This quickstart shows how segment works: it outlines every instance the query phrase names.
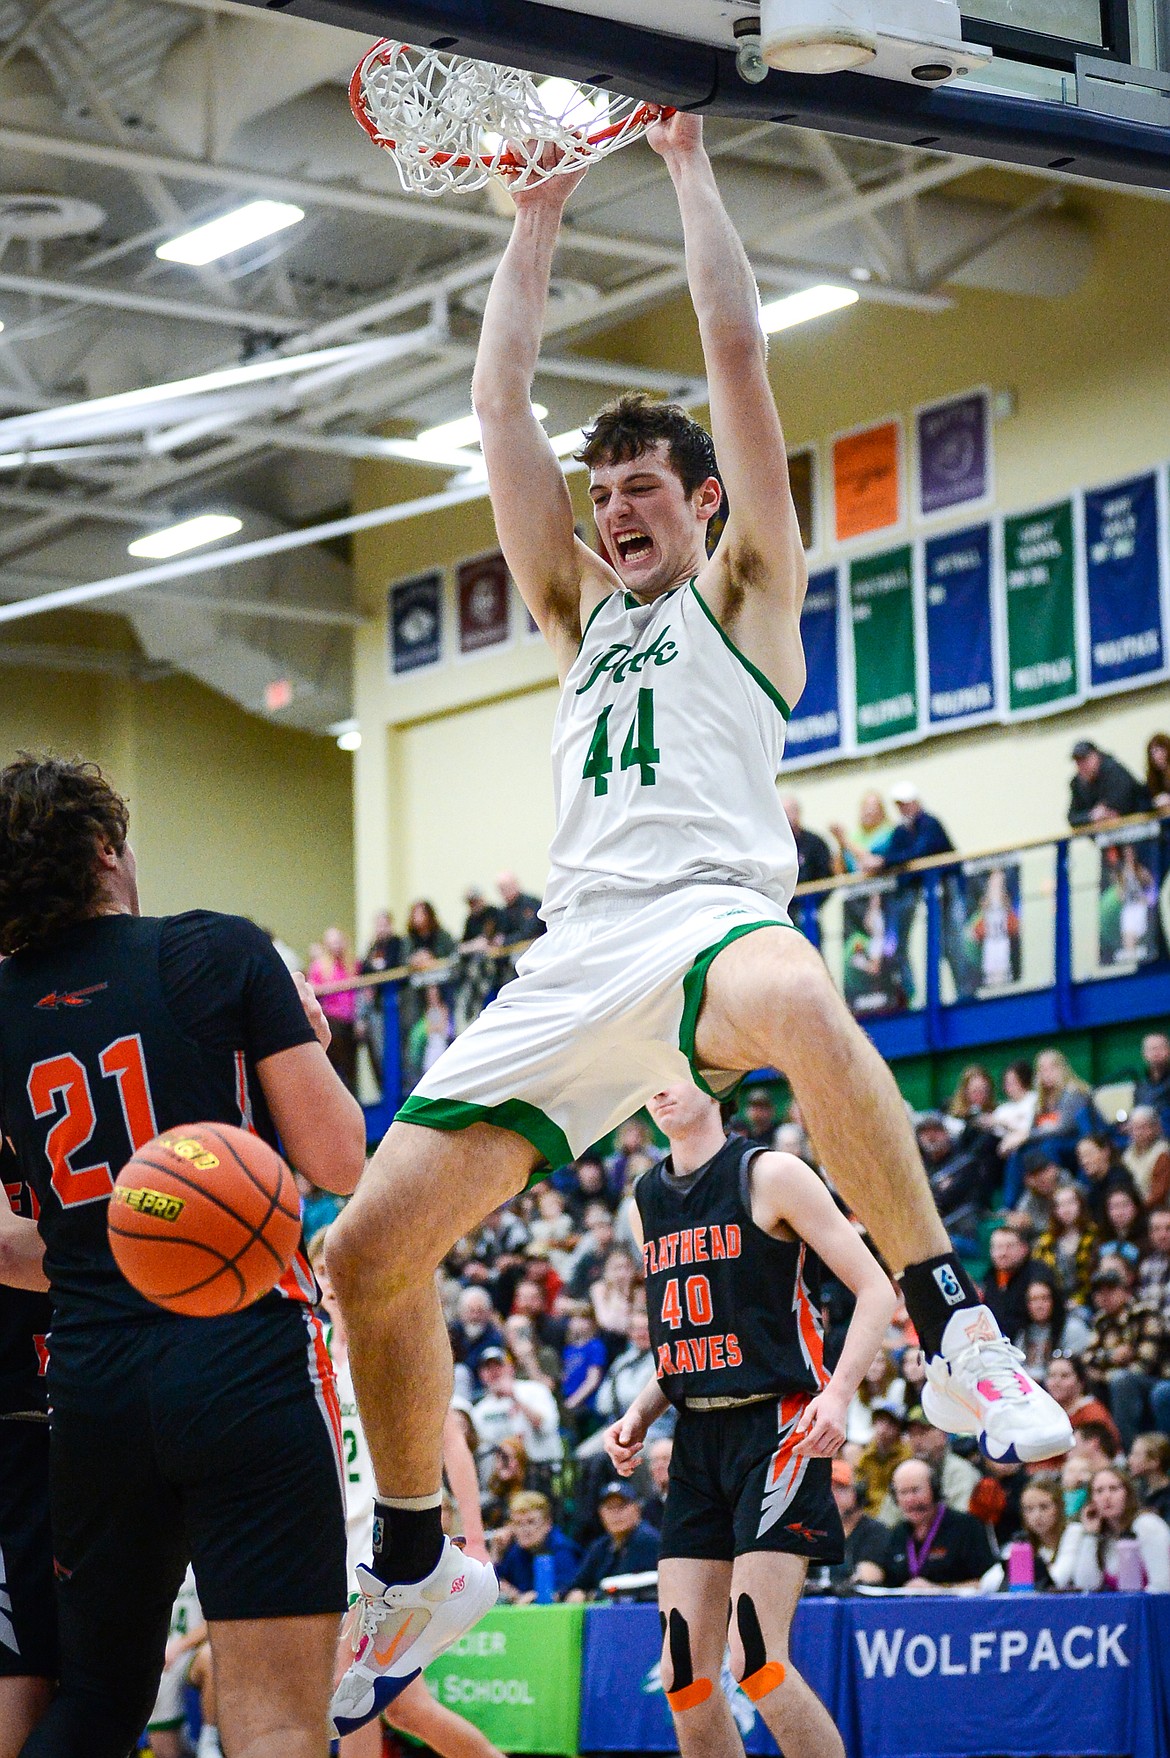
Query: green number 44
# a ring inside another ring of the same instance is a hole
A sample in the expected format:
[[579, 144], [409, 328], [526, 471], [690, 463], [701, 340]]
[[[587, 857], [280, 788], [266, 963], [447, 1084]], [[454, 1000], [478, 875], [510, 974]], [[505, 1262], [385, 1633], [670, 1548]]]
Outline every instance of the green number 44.
[[[644, 687], [639, 689], [636, 715], [630, 726], [621, 752], [620, 767], [623, 772], [635, 767], [639, 769], [639, 778], [641, 786], [653, 786], [656, 781], [655, 767], [661, 762], [660, 753], [654, 742], [654, 702], [652, 688]], [[609, 789], [608, 778], [614, 767], [609, 747], [609, 719], [612, 705], [607, 705], [598, 716], [582, 773], [584, 779], [593, 779], [595, 796], [605, 795]]]

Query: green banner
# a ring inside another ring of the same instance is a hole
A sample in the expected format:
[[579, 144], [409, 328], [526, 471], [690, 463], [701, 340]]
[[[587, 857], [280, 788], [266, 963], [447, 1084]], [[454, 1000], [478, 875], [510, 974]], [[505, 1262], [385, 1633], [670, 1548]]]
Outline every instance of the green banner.
[[1010, 713], [1023, 714], [1079, 696], [1075, 608], [1075, 570], [1072, 501], [1003, 520], [1009, 699]]
[[575, 1758], [578, 1742], [584, 1606], [498, 1607], [426, 1669], [426, 1682], [437, 1702], [467, 1718], [502, 1751], [512, 1754], [549, 1754]]
[[918, 724], [918, 699], [912, 551], [909, 545], [852, 561], [849, 570], [850, 611], [853, 635], [856, 739], [860, 747], [917, 732]]

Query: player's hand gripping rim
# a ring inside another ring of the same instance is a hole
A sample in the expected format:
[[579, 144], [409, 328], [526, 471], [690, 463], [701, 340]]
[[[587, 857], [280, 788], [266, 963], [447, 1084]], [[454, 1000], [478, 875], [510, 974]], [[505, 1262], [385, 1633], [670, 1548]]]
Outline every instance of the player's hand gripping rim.
[[800, 1438], [794, 1451], [802, 1456], [833, 1458], [844, 1444], [847, 1403], [831, 1386], [809, 1401], [795, 1431]]

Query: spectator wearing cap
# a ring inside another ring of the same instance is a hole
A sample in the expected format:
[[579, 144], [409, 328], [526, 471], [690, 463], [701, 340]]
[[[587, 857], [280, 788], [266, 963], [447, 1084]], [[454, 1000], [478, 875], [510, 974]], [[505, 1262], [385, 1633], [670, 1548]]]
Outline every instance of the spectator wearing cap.
[[488, 1347], [479, 1355], [479, 1377], [486, 1391], [473, 1410], [481, 1469], [491, 1465], [497, 1445], [508, 1435], [522, 1439], [531, 1467], [545, 1467], [545, 1475], [562, 1462], [563, 1450], [557, 1402], [549, 1388], [534, 1381], [517, 1379], [511, 1357], [504, 1348]]
[[660, 1534], [643, 1519], [641, 1499], [629, 1481], [613, 1480], [605, 1485], [598, 1502], [598, 1513], [604, 1532], [589, 1547], [565, 1596], [566, 1602], [579, 1602], [601, 1597], [601, 1582], [612, 1576], [641, 1574], [658, 1570]]
[[[868, 865], [873, 872], [902, 867], [911, 862], [952, 852], [954, 845], [940, 819], [924, 809], [916, 784], [904, 779], [893, 786], [889, 793], [899, 815], [899, 822], [892, 831], [881, 855], [874, 855]], [[972, 985], [967, 979], [968, 960], [961, 954], [964, 920], [958, 886], [949, 888], [944, 903], [943, 948], [960, 994], [969, 992]], [[921, 899], [921, 887], [908, 881], [895, 892], [889, 907], [896, 921], [899, 966], [906, 995], [913, 994], [913, 975], [909, 962], [910, 926]]]
[[1127, 1120], [1125, 1128], [1129, 1144], [1122, 1156], [1122, 1163], [1132, 1176], [1142, 1202], [1150, 1208], [1164, 1204], [1170, 1191], [1170, 1145], [1165, 1138], [1158, 1113], [1152, 1104], [1134, 1105]]
[[1071, 784], [1068, 821], [1074, 827], [1092, 823], [1103, 823], [1150, 810], [1150, 797], [1144, 784], [1111, 755], [1102, 751], [1090, 740], [1082, 739], [1075, 744], [1071, 753], [1075, 771]]
[[972, 1494], [982, 1475], [978, 1467], [952, 1450], [948, 1436], [930, 1423], [920, 1405], [906, 1411], [906, 1436], [912, 1455], [928, 1464], [938, 1475], [941, 1499], [949, 1506], [963, 1513], [968, 1511]]
[[535, 1598], [535, 1561], [540, 1555], [552, 1558], [554, 1591], [557, 1597], [567, 1590], [580, 1565], [580, 1553], [576, 1545], [553, 1521], [551, 1504], [547, 1496], [537, 1491], [521, 1491], [512, 1496], [509, 1506], [509, 1525], [503, 1532], [508, 1541], [496, 1565], [502, 1599], [515, 1604], [530, 1604]]
[[1128, 1449], [1137, 1434], [1145, 1429], [1148, 1409], [1159, 1432], [1170, 1434], [1170, 1334], [1158, 1310], [1132, 1298], [1130, 1273], [1120, 1260], [1112, 1258], [1093, 1276], [1092, 1289], [1095, 1314], [1092, 1336], [1082, 1355], [1090, 1380], [1107, 1389], [1109, 1405], [1124, 1446]]
[[464, 901], [467, 913], [459, 950], [464, 953], [484, 951], [498, 938], [500, 908], [489, 904], [481, 887], [473, 884], [468, 887], [464, 895]]
[[1002, 1332], [1009, 1338], [1018, 1334], [1027, 1322], [1026, 1292], [1029, 1282], [1035, 1279], [1036, 1267], [1032, 1261], [1029, 1241], [1017, 1227], [1004, 1225], [996, 1228], [991, 1235], [989, 1245], [991, 1264], [983, 1286], [984, 1301], [999, 1324]]
[[893, 1489], [900, 1517], [891, 1534], [886, 1580], [888, 1585], [923, 1593], [961, 1589], [973, 1590], [996, 1559], [985, 1525], [968, 1513], [953, 1509], [943, 1500], [937, 1475], [924, 1460], [914, 1458], [903, 1461], [894, 1472]]
[[943, 1115], [931, 1110], [919, 1116], [915, 1128], [917, 1143], [940, 1217], [957, 1251], [969, 1257], [978, 1251], [978, 1233], [994, 1173], [994, 1149], [987, 1135], [977, 1129], [965, 1129], [958, 1140], [954, 1139]]
[[854, 1462], [855, 1477], [865, 1511], [880, 1517], [895, 1471], [900, 1464], [913, 1456], [905, 1437], [905, 1419], [901, 1407], [885, 1400], [872, 1408], [873, 1435]]
[[844, 1458], [839, 1456], [831, 1464], [832, 1495], [839, 1513], [844, 1534], [844, 1555], [841, 1562], [829, 1566], [827, 1572], [830, 1586], [837, 1589], [855, 1585], [882, 1585], [885, 1578], [885, 1567], [889, 1546], [889, 1526], [865, 1512], [853, 1466]]

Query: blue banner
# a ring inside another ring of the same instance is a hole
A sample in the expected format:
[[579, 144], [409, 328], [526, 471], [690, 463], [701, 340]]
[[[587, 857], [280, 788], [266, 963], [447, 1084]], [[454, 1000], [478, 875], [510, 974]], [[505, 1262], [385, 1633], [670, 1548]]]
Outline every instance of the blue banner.
[[[673, 1752], [678, 1749], [660, 1675], [661, 1634], [657, 1609], [652, 1606], [591, 1607], [586, 1616], [579, 1751]], [[843, 1601], [809, 1600], [800, 1603], [792, 1629], [792, 1661], [837, 1719], [840, 1681], [839, 1652]], [[737, 1689], [725, 1659], [722, 1683], [748, 1754], [775, 1754], [778, 1750], [755, 1706]]]
[[443, 575], [438, 569], [391, 586], [388, 595], [388, 626], [390, 668], [393, 675], [400, 675], [438, 663], [442, 649], [442, 597]]
[[1133, 1758], [1164, 1758], [1166, 1738], [1162, 1681], [1157, 1676], [1165, 1661], [1165, 1625], [1156, 1614], [1157, 1600], [1141, 1595], [1007, 1595], [851, 1602], [848, 1609], [850, 1654], [843, 1664], [853, 1701], [846, 1710], [846, 1743], [855, 1758], [967, 1758], [973, 1754], [1131, 1754]]
[[785, 741], [786, 759], [793, 761], [833, 755], [841, 749], [843, 739], [839, 655], [839, 612], [840, 590], [838, 571], [833, 567], [811, 575], [802, 611], [800, 627], [806, 663], [807, 679], [805, 689], [789, 721]]
[[982, 525], [929, 538], [924, 546], [924, 563], [928, 668], [928, 716], [931, 727], [955, 725], [991, 718], [996, 711], [993, 653], [991, 551], [990, 525]]
[[1091, 690], [1105, 690], [1162, 675], [1167, 666], [1165, 614], [1162, 592], [1156, 477], [1152, 473], [1106, 488], [1084, 493]]

